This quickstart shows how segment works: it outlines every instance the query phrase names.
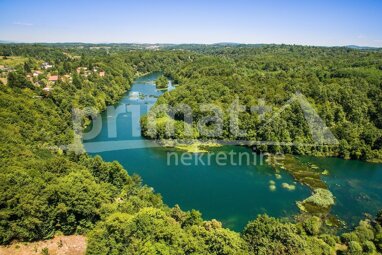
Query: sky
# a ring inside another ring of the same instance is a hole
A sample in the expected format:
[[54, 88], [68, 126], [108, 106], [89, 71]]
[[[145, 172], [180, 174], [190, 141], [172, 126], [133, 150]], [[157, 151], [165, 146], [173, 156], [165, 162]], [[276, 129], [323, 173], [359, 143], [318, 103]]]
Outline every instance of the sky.
[[334, 46], [353, 45], [382, 47], [382, 1], [378, 0], [299, 0], [283, 1], [279, 0], [257, 1], [236, 0], [232, 1], [184, 0], [173, 1], [169, 0], [104, 1], [72, 0], [61, 1], [55, 0], [0, 0], [0, 40], [20, 42], [74, 42], [107, 43], [214, 43], [222, 42], [294, 44], [307, 45]]

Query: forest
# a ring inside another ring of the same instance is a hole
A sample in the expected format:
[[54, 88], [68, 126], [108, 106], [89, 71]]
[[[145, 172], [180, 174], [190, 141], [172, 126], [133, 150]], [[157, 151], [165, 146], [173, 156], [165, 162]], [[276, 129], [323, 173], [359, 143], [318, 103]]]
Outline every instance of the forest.
[[[382, 103], [381, 83], [382, 79], [382, 52], [353, 50], [345, 48], [328, 48], [293, 46], [271, 46], [249, 48], [245, 47], [226, 47], [215, 49], [197, 49], [204, 54], [191, 62], [168, 71], [168, 75], [179, 85], [177, 89], [166, 94], [158, 100], [157, 105], [165, 104], [174, 107], [186, 105], [192, 108], [194, 130], [188, 138], [195, 139], [209, 139], [206, 135], [199, 132], [195, 124], [207, 114], [198, 107], [202, 104], [212, 103], [223, 109], [229, 109], [236, 99], [246, 110], [239, 115], [239, 127], [247, 133], [237, 137], [231, 135], [227, 112], [223, 118], [223, 132], [214, 138], [218, 140], [232, 140], [239, 139], [249, 141], [272, 141], [275, 145], [259, 145], [256, 150], [273, 153], [281, 152], [304, 155], [335, 156], [347, 159], [356, 159], [381, 162], [382, 158]], [[296, 92], [301, 93], [314, 108], [338, 141], [338, 146], [328, 146], [324, 144], [315, 144], [302, 110], [297, 103], [293, 103], [286, 109], [282, 108], [293, 96]], [[150, 134], [146, 127], [144, 134], [151, 139], [186, 139], [184, 131], [168, 135], [163, 127], [159, 126], [156, 134]], [[185, 119], [182, 113], [176, 113], [174, 120], [180, 123]], [[253, 105], [268, 110], [264, 112], [250, 112]], [[296, 142], [297, 146], [278, 145], [279, 142]], [[312, 146], [299, 146], [298, 144], [312, 144]], [[284, 109], [279, 115], [274, 116], [280, 109]], [[142, 123], [146, 126], [145, 118]], [[267, 122], [272, 118], [272, 123]], [[163, 121], [161, 125], [167, 125]]]
[[[158, 50], [137, 49], [127, 45], [101, 45], [95, 50], [90, 45], [62, 44], [0, 44], [1, 77], [6, 77], [0, 83], [0, 244], [8, 244], [15, 241], [30, 241], [48, 239], [58, 235], [82, 234], [88, 237], [87, 254], [337, 254], [377, 254], [382, 252], [382, 211], [377, 215], [367, 216], [351, 232], [339, 233], [324, 226], [321, 218], [310, 214], [296, 219], [277, 219], [263, 214], [254, 219], [239, 233], [226, 228], [217, 220], [203, 220], [201, 213], [195, 210], [185, 211], [178, 206], [170, 207], [136, 175], [131, 175], [117, 162], [105, 162], [99, 156], [91, 157], [85, 153], [77, 154], [59, 146], [70, 144], [75, 136], [72, 125], [72, 108], [93, 107], [99, 111], [116, 102], [129, 89], [133, 79], [150, 72], [161, 71], [177, 85], [176, 89], [166, 93], [158, 99], [157, 105], [165, 103], [175, 106], [184, 102], [192, 107], [195, 119], [202, 118], [197, 103], [214, 102], [225, 107], [236, 97], [244, 105], [252, 106], [260, 98], [274, 110], [281, 107], [297, 90], [305, 95], [340, 142], [338, 146], [294, 147], [260, 145], [259, 150], [273, 153], [280, 151], [287, 153], [337, 156], [345, 158], [377, 161], [382, 159], [382, 51], [279, 45], [224, 45], [184, 47], [167, 45]], [[259, 116], [244, 112], [240, 116], [241, 128], [252, 129], [244, 138], [250, 140], [299, 141], [308, 143], [312, 140], [300, 109], [292, 105], [267, 129], [257, 133], [255, 127], [261, 124]], [[154, 136], [147, 132], [143, 118], [143, 133], [153, 139], [169, 138], [160, 131]], [[3, 61], [16, 56], [26, 60], [7, 67]], [[227, 129], [218, 139], [232, 140]], [[183, 138], [182, 132], [176, 132], [172, 139]], [[175, 121], [182, 123], [182, 116], [176, 115]], [[197, 131], [194, 138], [204, 139]]]

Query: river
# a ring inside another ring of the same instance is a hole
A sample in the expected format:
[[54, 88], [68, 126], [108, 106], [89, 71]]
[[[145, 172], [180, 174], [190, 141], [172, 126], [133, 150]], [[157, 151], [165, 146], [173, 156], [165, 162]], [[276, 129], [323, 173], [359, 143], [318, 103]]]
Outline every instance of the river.
[[[216, 219], [222, 222], [224, 226], [240, 232], [248, 221], [263, 213], [277, 217], [291, 217], [299, 212], [295, 202], [307, 198], [311, 193], [307, 187], [294, 182], [293, 178], [286, 172], [281, 172], [281, 178], [275, 178], [275, 171], [268, 164], [246, 164], [238, 165], [228, 164], [224, 166], [212, 160], [209, 165], [198, 161], [198, 154], [192, 154], [191, 165], [176, 165], [174, 160], [169, 160], [169, 153], [174, 152], [171, 159], [182, 155], [181, 151], [160, 147], [155, 143], [140, 136], [139, 132], [139, 117], [130, 112], [138, 109], [142, 115], [147, 112], [149, 106], [154, 103], [164, 91], [158, 91], [153, 83], [160, 73], [152, 73], [136, 80], [129, 91], [115, 107], [119, 107], [117, 113], [107, 112], [102, 113], [102, 128], [97, 136], [84, 142], [85, 148], [90, 155], [99, 155], [106, 161], [118, 161], [126, 168], [129, 174], [137, 174], [141, 176], [144, 183], [154, 188], [154, 190], [162, 195], [164, 202], [170, 206], [177, 204], [184, 210], [197, 209], [202, 213], [204, 219]], [[382, 208], [382, 164], [376, 164], [332, 158], [299, 157], [300, 161], [313, 163], [321, 169], [329, 170], [329, 175], [322, 177], [336, 198], [336, 203], [331, 212], [344, 221], [350, 227], [358, 223], [365, 213], [376, 214], [378, 210]], [[246, 152], [251, 152], [248, 148], [237, 146], [224, 146], [211, 149], [211, 152], [224, 154]], [[296, 188], [292, 190], [282, 189], [282, 183], [294, 184]], [[274, 182], [275, 189], [270, 189], [270, 182]], [[109, 125], [115, 121], [115, 127]], [[170, 82], [169, 89], [174, 89]]]

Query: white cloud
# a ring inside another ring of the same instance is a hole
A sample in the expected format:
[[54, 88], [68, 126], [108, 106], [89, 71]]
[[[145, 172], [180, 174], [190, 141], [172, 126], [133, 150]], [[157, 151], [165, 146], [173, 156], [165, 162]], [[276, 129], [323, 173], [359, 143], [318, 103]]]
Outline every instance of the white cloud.
[[18, 22], [14, 22], [13, 25], [24, 26], [33, 26], [33, 24], [32, 23]]

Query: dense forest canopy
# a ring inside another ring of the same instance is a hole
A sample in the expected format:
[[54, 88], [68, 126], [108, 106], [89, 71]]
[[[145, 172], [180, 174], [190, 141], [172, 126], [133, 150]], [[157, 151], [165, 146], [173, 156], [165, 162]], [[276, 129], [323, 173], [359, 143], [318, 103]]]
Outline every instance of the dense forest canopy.
[[[87, 254], [325, 254], [332, 254], [337, 251], [349, 254], [374, 254], [382, 251], [382, 215], [366, 218], [351, 232], [337, 236], [323, 226], [321, 219], [315, 216], [307, 216], [291, 222], [262, 215], [250, 222], [240, 234], [225, 228], [217, 220], [205, 221], [197, 210], [183, 211], [177, 206], [169, 208], [151, 188], [143, 185], [139, 176], [131, 176], [118, 162], [106, 163], [100, 158], [63, 150], [60, 145], [71, 144], [74, 135], [71, 120], [72, 108], [93, 107], [100, 110], [117, 101], [128, 89], [135, 78], [147, 72], [160, 71], [180, 85], [176, 89], [159, 98], [158, 103], [178, 104], [183, 102], [195, 107], [194, 112], [198, 118], [197, 103], [212, 101], [224, 105], [237, 96], [242, 104], [249, 105], [260, 97], [273, 108], [279, 107], [297, 90], [304, 94], [316, 108], [340, 142], [339, 148], [313, 148], [265, 147], [260, 150], [273, 152], [282, 150], [286, 152], [337, 155], [346, 158], [381, 159], [382, 134], [381, 100], [382, 96], [382, 50], [354, 50], [346, 48], [325, 48], [294, 46], [199, 46], [185, 47], [168, 45], [156, 51], [141, 49], [146, 46], [116, 45], [85, 45], [70, 44], [44, 45], [0, 45], [2, 66], [0, 88], [0, 244], [7, 244], [13, 241], [28, 241], [46, 239], [58, 234], [86, 234], [88, 238]], [[263, 133], [252, 132], [247, 139], [299, 139], [303, 141], [311, 139], [301, 121], [301, 110], [294, 106], [283, 114], [275, 125]], [[259, 124], [259, 119], [244, 112], [240, 122], [248, 127]], [[221, 138], [229, 139], [227, 131]]]
[[[295, 142], [302, 144], [313, 144], [313, 146], [294, 146], [270, 145], [258, 146], [259, 151], [338, 156], [348, 159], [382, 160], [382, 89], [382, 51], [363, 51], [344, 48], [327, 48], [292, 46], [265, 46], [252, 48], [228, 47], [201, 50], [206, 53], [192, 61], [171, 70], [169, 74], [179, 85], [177, 89], [166, 94], [158, 100], [157, 105], [166, 104], [174, 107], [185, 104], [192, 108], [194, 124], [206, 115], [199, 108], [200, 104], [213, 103], [227, 110], [236, 99], [246, 107], [246, 111], [240, 114], [239, 128], [248, 131], [239, 139], [252, 141]], [[296, 103], [287, 108], [278, 116], [274, 117], [274, 113], [279, 111], [297, 92], [303, 94], [339, 142], [338, 146], [315, 145], [301, 108]], [[145, 132], [146, 136], [159, 139], [166, 138], [184, 138], [184, 134], [179, 132], [169, 137], [159, 131], [155, 135]], [[214, 138], [221, 140], [237, 139], [230, 134], [229, 123], [224, 123], [222, 135]], [[263, 105], [269, 109], [263, 118], [250, 110], [253, 105]], [[204, 135], [194, 131], [194, 138], [204, 139]], [[274, 120], [265, 128], [261, 128], [270, 118]], [[175, 121], [183, 121], [179, 116]], [[196, 124], [192, 128], [197, 129]], [[224, 121], [228, 122], [228, 117]]]

